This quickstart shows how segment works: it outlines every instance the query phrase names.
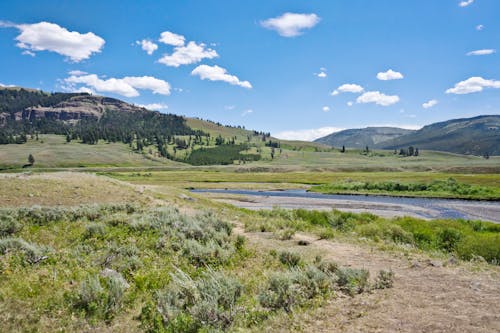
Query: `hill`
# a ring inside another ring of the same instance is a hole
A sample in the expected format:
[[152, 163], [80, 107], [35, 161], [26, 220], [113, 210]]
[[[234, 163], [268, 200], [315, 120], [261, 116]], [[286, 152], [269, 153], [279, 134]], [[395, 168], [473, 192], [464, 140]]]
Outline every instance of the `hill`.
[[359, 148], [372, 147], [381, 143], [413, 132], [412, 130], [392, 127], [366, 127], [368, 128], [355, 129], [351, 129], [340, 131], [315, 140], [315, 142], [335, 147]]
[[398, 149], [413, 146], [423, 149], [452, 152], [453, 153], [479, 155], [500, 155], [500, 115], [485, 115], [471, 118], [455, 119], [428, 125], [417, 131], [395, 138], [391, 140], [379, 143], [376, 147], [386, 149]]

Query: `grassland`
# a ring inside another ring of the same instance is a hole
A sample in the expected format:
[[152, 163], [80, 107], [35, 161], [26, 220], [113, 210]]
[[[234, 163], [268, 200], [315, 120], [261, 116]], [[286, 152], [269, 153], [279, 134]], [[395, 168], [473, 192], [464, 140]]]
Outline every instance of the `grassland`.
[[[437, 221], [430, 223], [416, 219], [382, 219], [369, 214], [353, 214], [336, 212], [272, 211], [250, 212], [225, 205], [186, 192], [173, 181], [152, 181], [150, 185], [142, 180], [155, 177], [174, 178], [194, 176], [189, 174], [163, 172], [144, 177], [127, 174], [127, 181], [76, 173], [26, 174], [1, 176], [0, 196], [0, 212], [0, 331], [119, 331], [130, 332], [235, 331], [331, 331], [396, 330], [392, 318], [405, 319], [416, 330], [423, 317], [442, 328], [453, 323], [458, 330], [490, 331], [495, 329], [499, 271], [497, 267], [478, 261], [482, 257], [494, 264], [498, 258], [498, 227], [481, 222]], [[480, 291], [470, 289], [471, 283], [481, 283]], [[224, 173], [209, 173], [210, 177], [225, 177]], [[463, 302], [463, 307], [456, 309], [449, 304]], [[458, 294], [442, 292], [453, 286]], [[236, 176], [259, 176], [250, 174], [230, 173]], [[461, 316], [458, 322], [453, 314]]]
[[35, 165], [31, 168], [74, 168], [93, 167], [97, 166], [102, 167], [135, 167], [148, 166], [152, 167], [157, 166], [174, 165], [175, 162], [160, 158], [146, 157], [142, 154], [136, 153], [127, 145], [120, 143], [106, 143], [102, 142], [95, 145], [88, 145], [79, 143], [74, 141], [67, 143], [64, 136], [50, 135], [40, 135], [38, 140], [31, 139], [25, 144], [20, 145], [12, 144], [0, 146], [0, 169], [20, 169], [28, 163], [28, 157], [31, 153], [35, 158]]

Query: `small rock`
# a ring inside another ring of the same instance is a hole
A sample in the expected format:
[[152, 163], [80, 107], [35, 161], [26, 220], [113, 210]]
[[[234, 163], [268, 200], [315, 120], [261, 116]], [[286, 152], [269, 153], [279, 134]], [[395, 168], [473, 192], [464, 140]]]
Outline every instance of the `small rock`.
[[427, 260], [427, 265], [430, 266], [437, 267], [441, 267], [444, 265], [441, 262], [437, 261]]

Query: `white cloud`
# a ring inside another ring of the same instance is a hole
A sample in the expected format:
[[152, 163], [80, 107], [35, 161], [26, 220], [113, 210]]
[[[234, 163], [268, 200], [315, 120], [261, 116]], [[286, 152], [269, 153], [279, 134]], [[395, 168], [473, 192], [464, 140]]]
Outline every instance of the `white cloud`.
[[461, 7], [466, 7], [470, 5], [475, 1], [473, 0], [464, 0], [460, 2], [459, 5]]
[[68, 74], [76, 76], [80, 76], [83, 75], [88, 74], [87, 72], [78, 70], [71, 70], [73, 71], [69, 71]]
[[484, 29], [484, 25], [480, 24], [478, 25], [474, 28], [478, 31], [482, 31]]
[[319, 138], [330, 134], [336, 132], [343, 130], [343, 128], [331, 127], [320, 127], [322, 128], [312, 129], [294, 130], [284, 131], [274, 134], [273, 136], [280, 139], [285, 140], [293, 140], [312, 141]]
[[383, 72], [379, 72], [377, 75], [377, 79], [385, 81], [388, 80], [392, 80], [403, 79], [404, 77], [402, 73], [394, 71], [391, 69], [387, 70], [389, 71]]
[[105, 40], [91, 32], [83, 34], [75, 31], [69, 31], [65, 28], [53, 23], [45, 22], [41, 22], [33, 24], [13, 24], [0, 22], [2, 27], [14, 27], [20, 30], [20, 34], [15, 38], [18, 42], [16, 45], [20, 48], [25, 49], [24, 54], [33, 55], [33, 52], [46, 51], [55, 52], [67, 57], [74, 62], [79, 62], [89, 58], [94, 53], [100, 52], [105, 43]]
[[480, 49], [482, 50], [477, 50], [469, 52], [465, 55], [470, 56], [475, 56], [488, 55], [496, 53], [496, 50], [492, 49]]
[[347, 104], [347, 106], [351, 107], [354, 103], [352, 101], [348, 101]]
[[377, 91], [368, 91], [370, 92], [366, 92], [357, 98], [356, 102], [365, 104], [368, 103], [374, 103], [378, 105], [385, 106], [389, 106], [399, 102], [400, 98], [396, 95], [386, 95]]
[[323, 106], [322, 109], [323, 112], [329, 112], [330, 111], [330, 107], [326, 106]]
[[210, 59], [218, 57], [217, 51], [206, 47], [204, 43], [197, 44], [191, 40], [186, 46], [179, 46], [174, 48], [174, 52], [170, 55], [165, 55], [157, 61], [168, 66], [177, 67], [181, 65], [186, 65], [200, 62], [204, 59]]
[[316, 74], [317, 77], [322, 78], [326, 78], [327, 76], [327, 74], [323, 71], [319, 72], [321, 73]]
[[165, 44], [175, 46], [183, 46], [185, 42], [185, 37], [168, 31], [164, 31], [166, 32], [162, 32], [160, 36], [159, 41]]
[[286, 37], [294, 37], [302, 34], [304, 29], [309, 29], [313, 27], [318, 23], [319, 23], [320, 19], [316, 14], [304, 14], [290, 13], [286, 13], [278, 17], [267, 19], [268, 20], [261, 21], [261, 25], [265, 28], [277, 31], [281, 36]]
[[72, 92], [83, 93], [95, 94], [95, 91], [87, 87], [80, 87], [74, 90], [72, 90]]
[[22, 55], [28, 55], [32, 57], [34, 57], [37, 55], [33, 52], [28, 50], [26, 50], [22, 52]]
[[344, 84], [340, 86], [335, 90], [331, 92], [331, 95], [334, 96], [339, 95], [337, 94], [347, 92], [352, 93], [360, 93], [364, 91], [364, 89], [362, 86], [355, 84]]
[[500, 81], [496, 80], [491, 80], [485, 79], [481, 77], [471, 77], [463, 81], [456, 83], [454, 87], [446, 90], [446, 93], [459, 94], [468, 94], [472, 93], [481, 92], [485, 88], [500, 88]]
[[123, 77], [123, 81], [129, 84], [133, 87], [138, 89], [149, 90], [153, 92], [153, 94], [170, 95], [171, 87], [169, 83], [163, 80], [154, 77], [148, 76], [143, 76], [141, 77]]
[[92, 89], [99, 92], [115, 93], [127, 97], [135, 97], [140, 95], [137, 89], [151, 90], [155, 94], [170, 95], [170, 85], [168, 82], [148, 76], [138, 77], [125, 77], [120, 79], [114, 78], [104, 79], [106, 80], [100, 79], [96, 74], [89, 74], [87, 75], [73, 75], [63, 80], [74, 90], [78, 89], [74, 86], [77, 84], [85, 84], [87, 89]]
[[136, 41], [136, 44], [140, 45], [143, 51], [144, 50], [148, 55], [152, 55], [158, 48], [158, 45], [149, 40], [145, 39], [144, 39], [140, 41]]
[[225, 108], [223, 109], [228, 110], [233, 110], [237, 107], [234, 105], [227, 105], [223, 107]]
[[242, 118], [243, 117], [244, 117], [254, 112], [253, 111], [252, 109], [248, 109], [244, 111], [241, 113]]
[[200, 65], [194, 69], [191, 73], [191, 75], [197, 75], [203, 80], [207, 79], [211, 81], [223, 81], [231, 84], [232, 85], [237, 85], [246, 88], [251, 89], [252, 85], [247, 81], [241, 81], [237, 76], [231, 75], [227, 73], [226, 69], [223, 68], [216, 65], [212, 66], [204, 65]]
[[438, 101], [434, 99], [430, 100], [429, 101], [422, 104], [422, 107], [426, 109], [430, 108], [436, 105], [437, 103], [438, 105]]
[[137, 106], [145, 108], [149, 110], [157, 111], [161, 110], [165, 110], [168, 109], [168, 105], [161, 103], [152, 103], [150, 104], [138, 104]]

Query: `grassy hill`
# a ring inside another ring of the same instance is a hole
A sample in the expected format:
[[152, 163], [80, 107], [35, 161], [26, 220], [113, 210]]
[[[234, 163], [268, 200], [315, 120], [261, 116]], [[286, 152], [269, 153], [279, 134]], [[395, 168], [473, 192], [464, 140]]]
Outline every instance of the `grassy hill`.
[[413, 132], [412, 130], [390, 127], [366, 127], [368, 128], [356, 129], [350, 129], [337, 132], [315, 140], [315, 142], [335, 147], [340, 147], [344, 146], [350, 148], [358, 148], [373, 147], [378, 144]]
[[486, 115], [472, 118], [458, 119], [450, 120], [429, 125], [415, 132], [378, 144], [378, 148], [391, 149], [397, 149], [412, 146], [427, 149], [445, 151], [463, 154], [482, 155], [486, 154], [491, 155], [500, 155], [500, 115]]

